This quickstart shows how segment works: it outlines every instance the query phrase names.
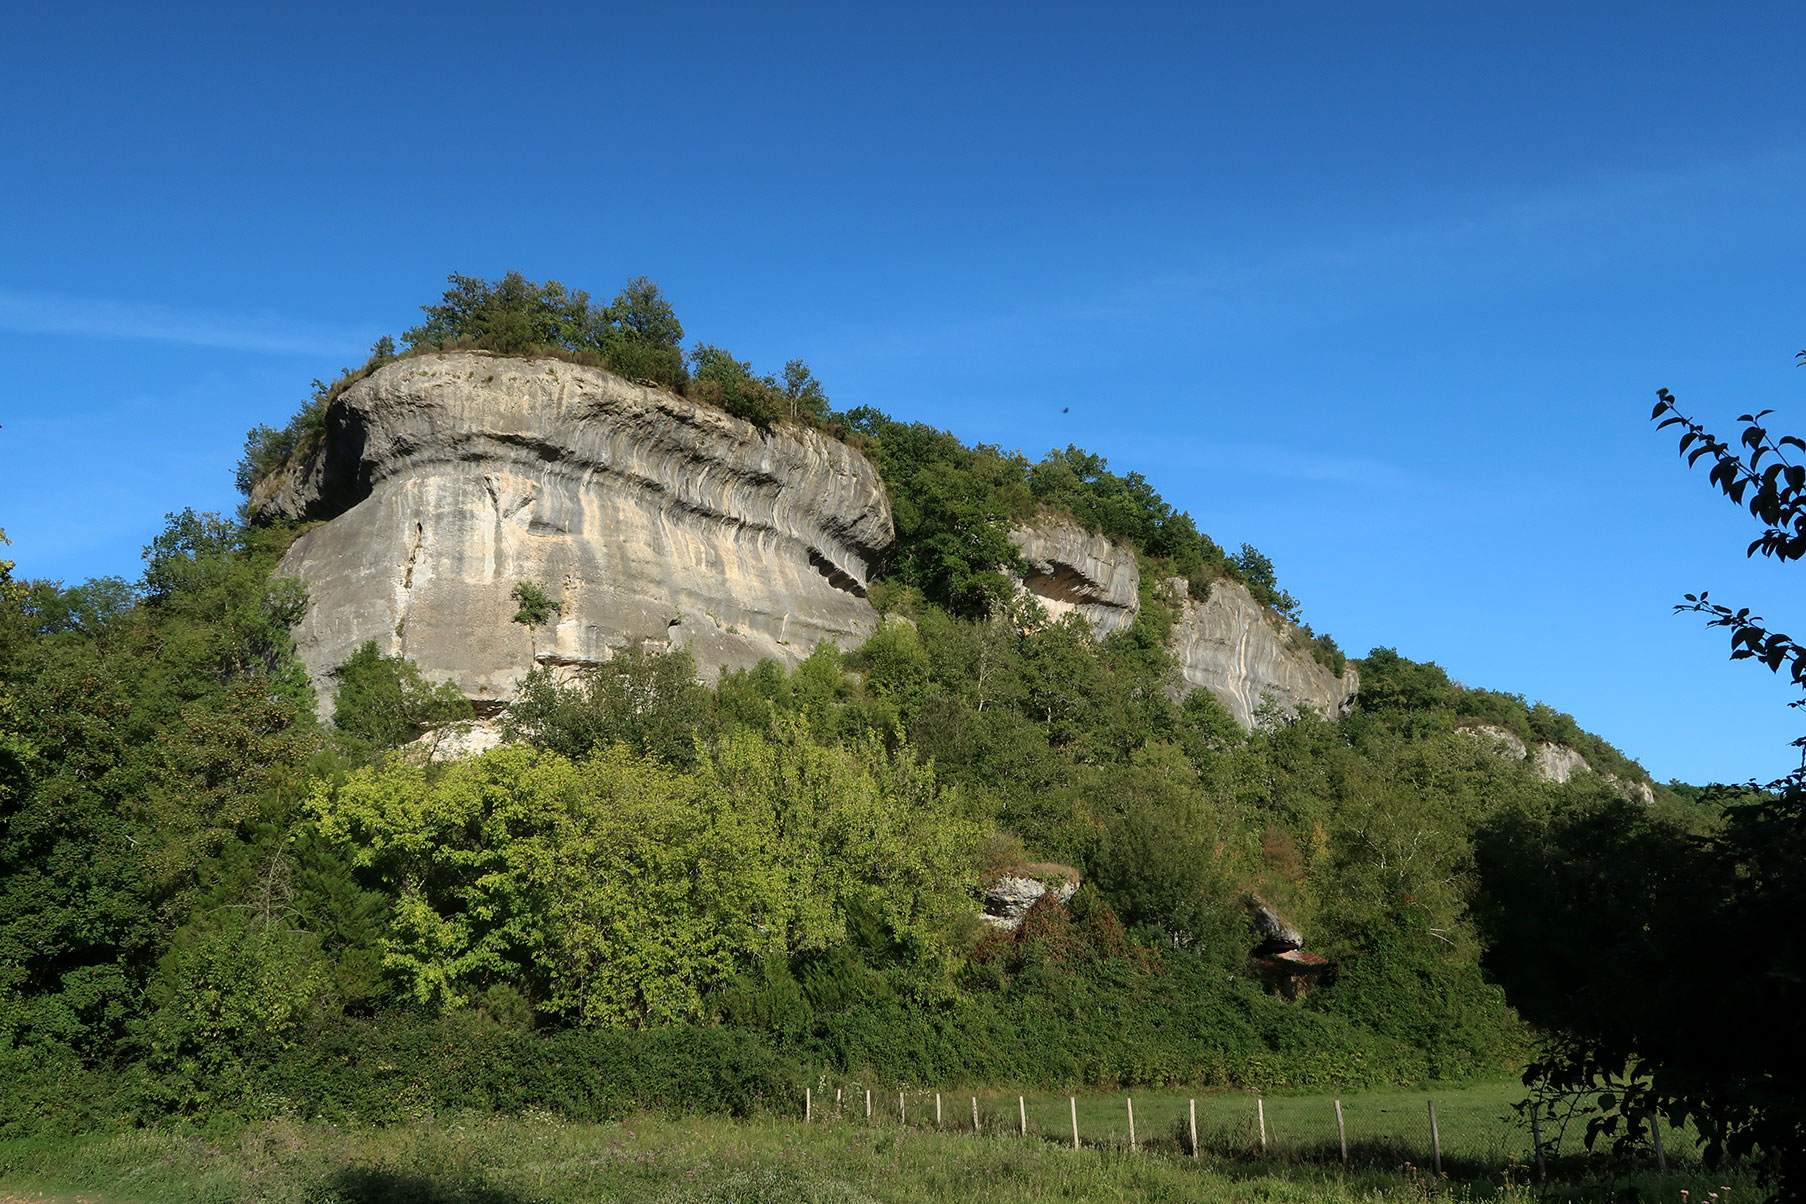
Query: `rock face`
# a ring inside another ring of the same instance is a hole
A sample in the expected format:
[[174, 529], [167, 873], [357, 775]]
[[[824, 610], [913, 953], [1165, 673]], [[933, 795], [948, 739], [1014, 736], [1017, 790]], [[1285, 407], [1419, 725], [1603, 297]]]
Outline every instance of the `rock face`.
[[[1200, 688], [1210, 690], [1244, 728], [1252, 729], [1263, 700], [1270, 698], [1283, 709], [1302, 707], [1332, 716], [1345, 710], [1359, 690], [1358, 674], [1350, 665], [1340, 677], [1315, 660], [1294, 629], [1254, 599], [1245, 586], [1226, 580], [1213, 583], [1209, 597], [1201, 602], [1188, 596], [1184, 579], [1174, 578], [1162, 583], [1179, 612], [1169, 643], [1180, 672], [1179, 694]], [[1062, 518], [1044, 518], [1031, 526], [1016, 529], [1011, 534], [1027, 565], [1019, 587], [1036, 597], [1054, 619], [1075, 611], [1087, 619], [1099, 639], [1130, 624], [1139, 612], [1140, 572], [1134, 551]]]
[[1084, 617], [1100, 639], [1132, 623], [1139, 610], [1139, 567], [1133, 551], [1099, 534], [1089, 533], [1069, 519], [1049, 516], [1034, 525], [1013, 530], [1011, 536], [1026, 564], [1019, 588], [1034, 595], [1053, 620], [1075, 612]]
[[[332, 706], [333, 670], [366, 642], [414, 661], [428, 679], [453, 681], [488, 716], [512, 699], [519, 678], [537, 664], [580, 670], [632, 645], [687, 648], [704, 678], [769, 657], [793, 666], [824, 639], [855, 647], [879, 621], [865, 598], [866, 584], [895, 537], [889, 503], [875, 467], [860, 454], [811, 430], [762, 430], [706, 406], [564, 361], [456, 352], [401, 359], [349, 387], [328, 407], [326, 437], [310, 455], [260, 483], [250, 502], [256, 516], [318, 522], [297, 539], [276, 571], [306, 584], [311, 604], [294, 634], [325, 711]], [[1356, 691], [1354, 673], [1337, 679], [1239, 584], [1219, 582], [1203, 604], [1185, 597], [1180, 581], [1172, 645], [1184, 690], [1206, 687], [1250, 728], [1263, 698], [1335, 714]], [[1134, 551], [1065, 519], [1049, 516], [1012, 533], [1027, 565], [1021, 584], [1055, 617], [1080, 613], [1100, 638], [1127, 626], [1138, 615], [1141, 579]], [[539, 586], [560, 609], [537, 627], [514, 622], [522, 582]]]
[[1284, 920], [1272, 906], [1257, 896], [1250, 896], [1246, 902], [1251, 929], [1262, 941], [1261, 949], [1273, 952], [1298, 949], [1303, 943], [1303, 937], [1297, 928]]
[[[501, 358], [469, 352], [419, 356], [390, 364], [349, 388], [328, 408], [326, 440], [307, 460], [262, 483], [251, 501], [258, 516], [326, 521], [299, 536], [276, 572], [305, 582], [311, 605], [294, 635], [323, 702], [330, 707], [331, 671], [366, 641], [413, 660], [430, 680], [451, 680], [480, 706], [508, 701], [519, 677], [536, 664], [579, 666], [607, 661], [616, 649], [634, 645], [688, 648], [704, 678], [769, 657], [794, 665], [824, 639], [853, 647], [873, 629], [877, 617], [863, 596], [876, 560], [894, 537], [888, 501], [874, 465], [843, 444], [804, 429], [761, 430], [718, 411], [593, 369], [550, 359]], [[538, 583], [561, 610], [533, 629], [514, 621], [516, 585]]]
[[1030, 909], [1045, 896], [1051, 894], [1056, 901], [1063, 904], [1073, 897], [1079, 886], [1079, 871], [1066, 867], [1048, 867], [1049, 872], [1036, 874], [1029, 872], [999, 876], [985, 883], [983, 890], [984, 911], [980, 918], [988, 926], [1010, 931], [1019, 928]]
[[1340, 677], [1316, 660], [1295, 629], [1261, 605], [1241, 583], [1225, 580], [1213, 581], [1208, 597], [1201, 602], [1188, 596], [1184, 580], [1173, 577], [1166, 584], [1180, 611], [1170, 641], [1186, 689], [1207, 688], [1227, 707], [1241, 726], [1251, 729], [1264, 699], [1270, 698], [1285, 710], [1301, 707], [1332, 717], [1347, 709], [1359, 689], [1358, 673], [1350, 663]]
[[[1477, 724], [1459, 729], [1463, 734], [1482, 742], [1499, 755], [1510, 760], [1527, 762], [1532, 772], [1541, 780], [1562, 783], [1569, 782], [1576, 774], [1597, 772], [1580, 752], [1567, 745], [1551, 742], [1538, 742], [1532, 751], [1513, 730], [1491, 724]], [[1622, 796], [1647, 806], [1653, 805], [1653, 789], [1647, 781], [1624, 779], [1614, 774], [1607, 773], [1602, 775]]]

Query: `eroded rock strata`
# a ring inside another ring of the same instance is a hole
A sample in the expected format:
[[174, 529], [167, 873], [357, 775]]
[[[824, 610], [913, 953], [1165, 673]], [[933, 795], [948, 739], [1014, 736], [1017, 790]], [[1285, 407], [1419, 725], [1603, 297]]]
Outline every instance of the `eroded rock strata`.
[[1013, 529], [1010, 537], [1024, 559], [1025, 569], [1019, 588], [1033, 594], [1053, 620], [1074, 612], [1084, 617], [1100, 639], [1130, 624], [1138, 613], [1140, 574], [1134, 551], [1099, 534], [1088, 532], [1069, 519], [1045, 515], [1038, 523]]
[[[1241, 583], [1217, 580], [1204, 601], [1190, 598], [1184, 579], [1173, 578], [1161, 583], [1179, 613], [1169, 642], [1179, 673], [1178, 693], [1200, 688], [1210, 690], [1245, 728], [1253, 727], [1262, 704], [1269, 699], [1285, 712], [1301, 707], [1331, 716], [1347, 708], [1358, 689], [1358, 676], [1351, 665], [1340, 676], [1316, 660], [1298, 631], [1258, 602]], [[1035, 596], [1054, 619], [1073, 612], [1084, 616], [1100, 639], [1130, 624], [1139, 612], [1140, 572], [1134, 550], [1059, 517], [1045, 517], [1011, 533], [1027, 565], [1019, 586]]]
[[1333, 717], [1348, 708], [1359, 689], [1358, 672], [1348, 663], [1340, 676], [1316, 659], [1300, 632], [1257, 601], [1243, 584], [1225, 579], [1213, 582], [1204, 601], [1189, 597], [1184, 580], [1172, 577], [1164, 585], [1178, 602], [1178, 616], [1169, 642], [1186, 690], [1209, 689], [1244, 728], [1252, 728], [1263, 703], [1269, 699], [1285, 712], [1303, 708]]
[[[389, 365], [347, 388], [328, 408], [326, 437], [310, 454], [259, 483], [251, 508], [260, 517], [318, 522], [296, 540], [277, 571], [305, 582], [311, 603], [295, 635], [325, 711], [331, 708], [333, 670], [366, 642], [414, 661], [429, 680], [453, 682], [485, 712], [509, 702], [520, 677], [537, 664], [580, 669], [636, 645], [688, 648], [704, 678], [769, 657], [793, 666], [825, 639], [849, 648], [862, 642], [879, 621], [864, 592], [895, 536], [889, 502], [872, 462], [840, 442], [797, 427], [765, 431], [704, 405], [564, 361], [457, 352], [413, 357]], [[1354, 695], [1354, 673], [1338, 678], [1241, 586], [1220, 581], [1203, 603], [1168, 582], [1180, 614], [1172, 636], [1181, 690], [1206, 687], [1249, 727], [1264, 699], [1334, 714]], [[1140, 570], [1133, 550], [1059, 517], [1045, 517], [1012, 533], [1027, 565], [1021, 584], [1055, 617], [1078, 612], [1100, 639], [1130, 624], [1139, 612]], [[558, 610], [540, 625], [514, 622], [522, 581], [542, 588]]]
[[[862, 455], [815, 432], [791, 429], [766, 432], [714, 409], [592, 369], [554, 360], [448, 353], [397, 361], [347, 389], [329, 408], [327, 437], [309, 458], [264, 482], [251, 501], [260, 516], [326, 521], [299, 536], [277, 571], [307, 584], [311, 606], [294, 634], [326, 707], [332, 671], [366, 641], [413, 660], [430, 680], [450, 680], [479, 704], [502, 703], [533, 664], [594, 665], [630, 644], [688, 648], [704, 678], [769, 657], [794, 665], [824, 639], [852, 647], [869, 635], [877, 618], [863, 595], [878, 557], [894, 538], [890, 510], [877, 470]], [[560, 610], [540, 627], [513, 622], [521, 581], [539, 583]]]

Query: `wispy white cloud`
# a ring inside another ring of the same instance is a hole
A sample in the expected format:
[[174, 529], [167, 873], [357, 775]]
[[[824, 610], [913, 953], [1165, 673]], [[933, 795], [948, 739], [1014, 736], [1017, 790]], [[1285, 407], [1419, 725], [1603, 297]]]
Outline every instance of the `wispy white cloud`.
[[371, 336], [351, 329], [310, 324], [267, 312], [222, 313], [187, 310], [115, 300], [17, 291], [0, 288], [0, 330], [29, 334], [62, 335], [111, 340], [141, 340], [275, 355], [340, 356], [355, 354]]
[[1156, 325], [1177, 313], [1270, 322], [1276, 313], [1317, 317], [1373, 307], [1435, 303], [1454, 293], [1481, 291], [1516, 281], [1564, 278], [1595, 273], [1604, 265], [1709, 253], [1756, 230], [1792, 229], [1791, 215], [1806, 196], [1806, 154], [1791, 146], [1743, 156], [1656, 170], [1617, 170], [1542, 188], [1503, 180], [1495, 193], [1446, 197], [1415, 220], [1381, 225], [1333, 239], [1305, 239], [1296, 244], [1224, 255], [1216, 248], [1193, 249], [1192, 264], [1126, 284], [1090, 317], [1097, 320]]
[[923, 348], [994, 356], [998, 344], [1059, 345], [1070, 355], [1114, 345], [1092, 337], [1073, 347], [1071, 330], [1238, 340], [1262, 331], [1288, 331], [1362, 312], [1440, 304], [1450, 297], [1518, 284], [1597, 274], [1604, 265], [1717, 253], [1727, 242], [1746, 239], [1750, 231], [1792, 230], [1792, 215], [1806, 199], [1806, 151], [1787, 148], [1651, 171], [1611, 171], [1550, 186], [1503, 180], [1495, 191], [1428, 200], [1415, 217], [1327, 235], [1312, 230], [1291, 241], [1217, 243], [1174, 230], [1173, 265], [1157, 273], [1107, 280], [1075, 275], [1073, 289], [944, 316], [924, 327], [851, 327], [843, 333], [847, 357], [919, 358]]

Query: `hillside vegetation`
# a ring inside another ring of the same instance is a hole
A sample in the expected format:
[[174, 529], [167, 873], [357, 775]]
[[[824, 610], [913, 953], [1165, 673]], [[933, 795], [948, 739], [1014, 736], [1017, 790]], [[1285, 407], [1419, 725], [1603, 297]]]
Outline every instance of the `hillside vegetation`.
[[[407, 741], [466, 712], [407, 664], [366, 649], [341, 670], [337, 715], [322, 725], [287, 633], [307, 599], [272, 572], [291, 532], [183, 511], [148, 549], [139, 581], [0, 581], [0, 1064], [13, 1088], [0, 1104], [0, 1133], [177, 1116], [403, 1117], [447, 1108], [550, 1109], [593, 1120], [652, 1105], [679, 1112], [790, 1107], [798, 1084], [830, 1070], [910, 1083], [1331, 1085], [1403, 1082], [1520, 1068], [1542, 1027], [1559, 1028], [1563, 1007], [1537, 986], [1542, 947], [1576, 955], [1557, 912], [1523, 889], [1525, 849], [1685, 844], [1716, 812], [1661, 790], [1654, 808], [1631, 807], [1597, 774], [1553, 785], [1462, 731], [1478, 721], [1577, 746], [1600, 768], [1641, 779], [1636, 766], [1547, 706], [1454, 685], [1440, 669], [1380, 648], [1361, 661], [1362, 697], [1345, 717], [1271, 711], [1245, 733], [1207, 692], [1172, 701], [1168, 602], [1149, 584], [1134, 624], [1099, 642], [1076, 616], [1056, 622], [1006, 589], [1010, 524], [1046, 510], [1071, 515], [1208, 591], [1214, 575], [1238, 575], [1281, 611], [1298, 612], [1254, 548], [1230, 557], [1147, 484], [1073, 447], [1036, 461], [862, 409], [834, 415], [806, 369], [768, 380], [711, 347], [676, 356], [681, 329], [650, 283], [634, 281], [606, 308], [554, 285], [460, 278], [404, 342], [411, 351], [468, 338], [502, 353], [555, 348], [735, 406], [752, 393], [791, 406], [767, 419], [829, 423], [873, 455], [893, 496], [900, 542], [873, 598], [888, 618], [861, 648], [822, 647], [792, 671], [770, 662], [699, 685], [685, 654], [627, 653], [573, 685], [531, 676], [509, 719], [514, 744], [453, 766], [428, 764]], [[1281, 913], [1330, 964], [1315, 990], [1288, 1000], [1249, 961], [1255, 900]], [[979, 922], [983, 883], [1050, 864], [1076, 869], [1083, 883], [1068, 905], [1044, 899], [1012, 933]], [[240, 478], [247, 488], [320, 429], [328, 388], [287, 429], [253, 434]]]

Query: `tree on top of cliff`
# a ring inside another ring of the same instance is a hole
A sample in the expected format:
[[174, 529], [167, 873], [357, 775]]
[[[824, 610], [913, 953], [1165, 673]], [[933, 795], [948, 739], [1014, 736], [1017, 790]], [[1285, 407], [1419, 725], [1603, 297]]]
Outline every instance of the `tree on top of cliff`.
[[411, 351], [462, 342], [510, 356], [542, 348], [597, 355], [605, 365], [619, 373], [680, 389], [687, 381], [681, 349], [684, 329], [657, 284], [644, 276], [631, 278], [608, 306], [594, 306], [587, 291], [568, 289], [558, 281], [534, 282], [515, 270], [494, 282], [453, 272], [439, 303], [421, 307], [427, 321], [403, 333], [403, 340]]

